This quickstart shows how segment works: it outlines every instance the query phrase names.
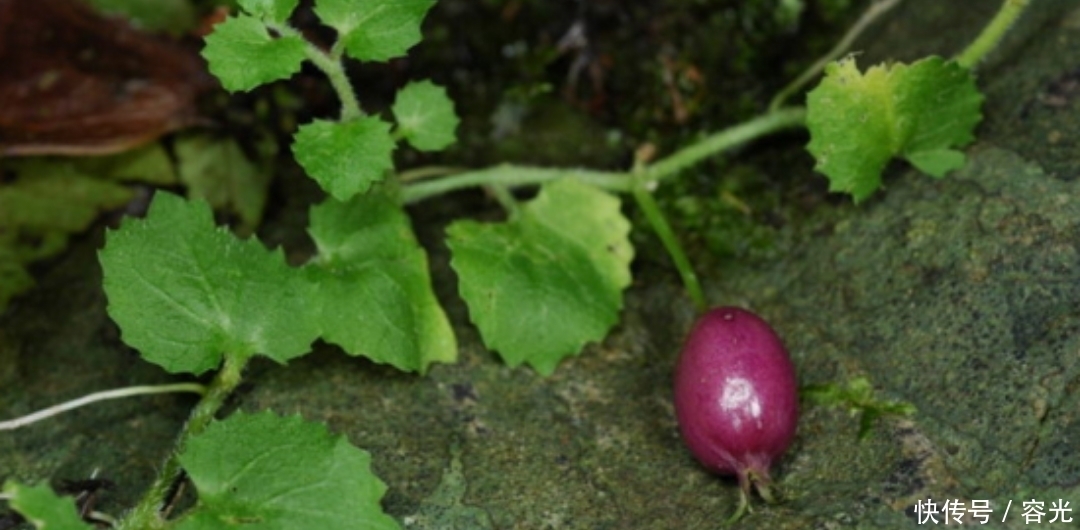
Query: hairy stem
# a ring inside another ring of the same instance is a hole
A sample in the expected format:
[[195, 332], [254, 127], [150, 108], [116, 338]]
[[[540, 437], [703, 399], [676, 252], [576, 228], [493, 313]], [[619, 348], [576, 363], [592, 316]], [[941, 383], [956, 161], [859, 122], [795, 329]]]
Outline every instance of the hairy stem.
[[167, 523], [162, 517], [161, 512], [168, 502], [168, 497], [181, 473], [179, 457], [189, 439], [203, 432], [209, 425], [228, 397], [241, 381], [242, 371], [248, 359], [227, 355], [221, 369], [207, 387], [204, 396], [195, 407], [181, 433], [176, 447], [164, 463], [157, 477], [138, 504], [125, 516], [119, 528], [121, 530], [157, 530], [165, 527]]
[[300, 32], [285, 24], [273, 24], [267, 23], [268, 27], [282, 35], [295, 36], [303, 40], [305, 44], [305, 54], [307, 59], [326, 75], [338, 96], [342, 106], [340, 120], [345, 121], [358, 118], [363, 116], [356, 94], [347, 77], [341, 58], [342, 51], [340, 46], [335, 45], [334, 49], [329, 53], [321, 49], [306, 39]]
[[198, 383], [176, 383], [172, 384], [135, 386], [93, 393], [14, 419], [0, 422], [0, 431], [16, 429], [60, 414], [77, 408], [102, 401], [145, 395], [184, 392], [202, 394], [206, 393], [206, 387]]
[[721, 152], [747, 143], [758, 138], [786, 129], [800, 127], [805, 123], [806, 110], [802, 107], [793, 107], [771, 111], [708, 136], [646, 167], [644, 171], [645, 183], [649, 184], [670, 178], [687, 168]]
[[407, 203], [416, 202], [453, 191], [473, 187], [491, 185], [511, 186], [535, 185], [565, 178], [574, 178], [610, 191], [628, 191], [630, 186], [629, 175], [625, 173], [563, 168], [547, 168], [503, 164], [484, 169], [457, 173], [445, 177], [404, 184], [402, 191], [402, 199]]
[[699, 281], [686, 254], [649, 190], [662, 181], [711, 156], [780, 130], [802, 126], [805, 121], [805, 108], [797, 107], [775, 110], [711, 135], [649, 166], [639, 165], [631, 172], [608, 172], [578, 169], [540, 168], [505, 164], [475, 171], [468, 171], [429, 180], [402, 182], [402, 201], [411, 203], [467, 187], [488, 186], [496, 192], [496, 196], [512, 216], [516, 214], [516, 205], [506, 188], [515, 186], [540, 184], [564, 178], [573, 178], [612, 192], [630, 192], [672, 258], [689, 295], [699, 312], [704, 312], [708, 306]]
[[872, 4], [852, 26], [834, 47], [806, 70], [796, 79], [783, 88], [773, 99], [769, 106], [770, 112], [779, 109], [790, 96], [801, 89], [824, 69], [825, 65], [839, 57], [847, 51], [862, 32], [872, 23], [898, 4], [902, 0], [879, 0]]
[[430, 179], [463, 172], [467, 169], [466, 168], [446, 166], [424, 166], [397, 173], [397, 180], [404, 183]]
[[681, 171], [717, 153], [742, 145], [760, 137], [786, 129], [802, 126], [805, 120], [805, 108], [795, 107], [773, 111], [713, 134], [643, 169], [640, 177], [633, 177], [627, 172], [612, 172], [581, 169], [547, 168], [504, 164], [480, 170], [463, 172], [434, 179], [403, 183], [402, 198], [408, 204], [461, 189], [489, 185], [513, 186], [536, 185], [564, 178], [573, 178], [612, 192], [632, 192], [632, 180], [639, 178], [643, 186], [649, 186], [674, 176]]
[[690, 297], [699, 313], [703, 313], [709, 308], [697, 276], [687, 256], [678, 240], [651, 193], [645, 186], [635, 182], [631, 192], [646, 218], [672, 258]]
[[520, 208], [515, 198], [508, 188], [504, 186], [488, 186], [487, 189], [496, 199], [507, 213], [511, 220], [520, 216]]
[[1005, 0], [996, 15], [969, 46], [956, 57], [956, 61], [962, 66], [969, 69], [973, 68], [990, 52], [995, 48], [1011, 26], [1019, 17], [1030, 3], [1030, 0]]

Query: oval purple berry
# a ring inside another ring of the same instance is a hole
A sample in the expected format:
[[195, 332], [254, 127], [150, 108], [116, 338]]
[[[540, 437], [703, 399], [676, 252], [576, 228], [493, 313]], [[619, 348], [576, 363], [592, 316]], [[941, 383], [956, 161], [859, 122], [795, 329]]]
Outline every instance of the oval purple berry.
[[738, 476], [744, 500], [753, 484], [766, 500], [772, 500], [768, 490], [770, 465], [790, 446], [795, 434], [798, 416], [798, 390], [794, 367], [783, 344], [769, 324], [755, 314], [737, 307], [722, 307], [711, 310], [698, 319], [687, 339], [676, 368], [674, 392], [675, 408], [682, 437], [694, 456], [707, 468], [717, 473]]

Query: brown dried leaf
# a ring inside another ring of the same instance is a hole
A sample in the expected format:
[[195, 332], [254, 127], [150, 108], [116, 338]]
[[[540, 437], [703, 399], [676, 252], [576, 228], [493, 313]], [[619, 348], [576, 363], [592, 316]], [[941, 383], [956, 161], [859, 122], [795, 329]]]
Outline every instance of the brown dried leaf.
[[77, 0], [0, 0], [0, 155], [58, 154], [75, 155], [116, 153], [153, 140], [161, 135], [196, 122], [195, 99], [200, 92], [214, 85], [199, 54], [176, 43], [136, 30], [124, 20], [105, 18]]

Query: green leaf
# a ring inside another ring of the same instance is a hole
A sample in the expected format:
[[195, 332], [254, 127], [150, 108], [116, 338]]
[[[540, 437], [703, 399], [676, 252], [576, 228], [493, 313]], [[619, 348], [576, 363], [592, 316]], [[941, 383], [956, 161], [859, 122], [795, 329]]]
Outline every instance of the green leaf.
[[274, 23], [281, 24], [285, 22], [296, 8], [298, 4], [298, 0], [238, 0], [240, 7], [252, 15], [262, 20]]
[[120, 15], [130, 20], [134, 26], [153, 32], [160, 32], [164, 31], [176, 36], [186, 33], [196, 25], [197, 17], [194, 7], [189, 0], [90, 0], [89, 4], [98, 10], [113, 15]]
[[94, 178], [78, 169], [68, 160], [60, 161], [45, 159], [28, 159], [8, 167], [18, 175], [13, 182], [0, 185], [0, 232], [21, 228], [37, 234], [54, 231], [68, 233], [86, 230], [102, 211], [123, 206], [134, 196], [132, 190], [117, 183]]
[[965, 146], [974, 139], [973, 130], [981, 119], [980, 109], [983, 97], [977, 90], [972, 73], [953, 62], [937, 57], [930, 57], [911, 64], [895, 64], [871, 67], [865, 74], [859, 72], [852, 58], [828, 64], [821, 84], [807, 95], [807, 124], [812, 138], [807, 147], [817, 160], [816, 168], [830, 179], [830, 190], [851, 193], [856, 202], [863, 200], [880, 187], [882, 170], [893, 155], [903, 157], [923, 171], [939, 177], [963, 164], [963, 154], [951, 148]]
[[344, 122], [318, 120], [301, 126], [295, 137], [293, 148], [294, 156], [304, 169], [326, 191], [339, 200], [346, 201], [354, 195], [368, 190], [372, 184], [383, 179], [387, 171], [393, 168], [392, 154], [395, 144], [389, 132], [391, 126], [374, 115]]
[[206, 37], [202, 55], [208, 62], [210, 71], [221, 81], [223, 87], [230, 92], [250, 90], [260, 85], [289, 77], [299, 71], [305, 56], [306, 43], [297, 35], [272, 36], [262, 22], [251, 16], [238, 15], [214, 26], [214, 32]]
[[126, 163], [118, 156], [94, 157], [94, 161], [109, 161], [92, 168], [73, 159], [31, 158], [3, 161], [0, 170], [7, 178], [0, 185], [0, 313], [11, 298], [31, 288], [33, 280], [26, 268], [33, 262], [57, 255], [66, 248], [69, 235], [86, 230], [102, 212], [124, 206], [135, 196], [132, 189], [112, 181], [94, 177], [103, 173], [110, 178], [126, 178]]
[[[187, 135], [176, 139], [175, 148], [180, 178], [188, 187], [188, 197], [207, 201], [214, 210], [227, 210], [235, 212], [241, 219], [241, 232], [251, 234], [261, 221], [272, 173], [266, 164], [258, 164], [248, 159], [238, 144], [230, 138], [215, 138], [205, 135]], [[275, 149], [273, 141], [264, 141], [260, 143], [262, 161], [272, 159]]]
[[452, 251], [452, 266], [459, 276], [459, 289], [469, 308], [471, 318], [478, 327], [486, 344], [499, 352], [507, 363], [513, 367], [525, 361], [542, 374], [551, 374], [561, 359], [579, 352], [585, 343], [602, 339], [617, 321], [622, 302], [622, 291], [631, 281], [629, 266], [633, 251], [628, 238], [630, 224], [621, 213], [618, 199], [594, 187], [567, 179], [545, 185], [536, 199], [522, 207], [519, 217], [503, 224], [483, 224], [471, 221], [457, 221], [450, 226], [448, 243]]
[[46, 485], [34, 486], [26, 486], [10, 481], [4, 483], [3, 494], [8, 497], [8, 501], [11, 507], [39, 530], [94, 530], [95, 527], [82, 521], [78, 514], [76, 507], [72, 499], [59, 497]]
[[361, 3], [351, 0], [318, 0], [314, 10], [322, 22], [336, 29], [348, 55], [361, 61], [383, 61], [403, 55], [423, 38], [420, 29], [421, 21], [435, 1], [431, 0], [369, 0]]
[[414, 147], [422, 151], [433, 151], [440, 150], [452, 144], [456, 140], [455, 133], [459, 120], [455, 113], [452, 100], [448, 97], [444, 88], [435, 85], [429, 81], [411, 82], [398, 92], [392, 111], [398, 124], [398, 132]]
[[27, 271], [25, 262], [14, 248], [14, 243], [8, 240], [15, 238], [0, 234], [0, 313], [2, 313], [12, 298], [30, 289], [35, 285], [34, 280]]
[[173, 162], [161, 142], [155, 142], [144, 146], [112, 155], [85, 157], [71, 160], [78, 171], [90, 175], [103, 179], [127, 182], [140, 182], [163, 186], [176, 185], [177, 177]]
[[307, 267], [322, 308], [323, 339], [343, 347], [349, 355], [362, 355], [377, 362], [390, 364], [402, 370], [424, 372], [431, 362], [453, 362], [457, 355], [456, 341], [449, 323], [432, 290], [426, 254], [416, 241], [406, 216], [399, 204], [384, 193], [372, 192], [345, 202], [329, 199], [311, 210], [309, 231], [319, 251], [318, 260]]
[[965, 158], [962, 152], [946, 149], [932, 150], [910, 153], [906, 157], [910, 163], [920, 170], [934, 177], [942, 178], [950, 171], [961, 168], [965, 162]]
[[197, 505], [178, 521], [178, 530], [224, 530], [233, 528], [348, 530], [395, 530], [400, 528], [397, 522], [383, 512], [379, 503], [387, 487], [370, 469], [370, 455], [350, 444], [345, 437], [331, 435], [323, 424], [305, 422], [297, 416], [283, 418], [269, 412], [250, 414], [239, 412], [225, 420], [212, 423], [202, 434], [192, 437], [178, 458], [194, 484], [198, 494]]
[[260, 353], [280, 362], [307, 353], [318, 332], [318, 325], [306, 304], [311, 297], [310, 288], [296, 271], [287, 266], [280, 250], [268, 251], [256, 239], [240, 240], [223, 228], [215, 227], [210, 208], [202, 201], [188, 201], [160, 191], [155, 197], [145, 220], [125, 220], [119, 230], [110, 231], [99, 257], [102, 266], [109, 313], [121, 328], [123, 341], [140, 351], [143, 357], [171, 372], [201, 373], [219, 366], [224, 354], [245, 357]]

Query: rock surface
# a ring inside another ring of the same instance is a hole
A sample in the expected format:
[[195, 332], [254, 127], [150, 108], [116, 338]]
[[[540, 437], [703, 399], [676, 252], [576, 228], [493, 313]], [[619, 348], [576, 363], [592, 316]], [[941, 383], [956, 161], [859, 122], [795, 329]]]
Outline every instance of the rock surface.
[[[906, 528], [915, 524], [914, 507], [919, 500], [991, 500], [996, 522], [1013, 501], [1005, 527], [1022, 527], [1021, 501], [1042, 501], [1049, 522], [1051, 501], [1067, 500], [1080, 511], [1080, 460], [1074, 455], [1080, 432], [1080, 184], [1075, 158], [1060, 155], [1067, 145], [1075, 153], [1078, 92], [1068, 88], [1080, 47], [1080, 2], [1038, 3], [979, 74], [987, 93], [986, 120], [964, 170], [939, 181], [896, 166], [886, 179], [887, 189], [860, 206], [821, 206], [820, 218], [788, 228], [792, 245], [767, 267], [703, 271], [712, 302], [747, 305], [771, 321], [788, 345], [803, 384], [837, 382], [866, 375], [883, 398], [905, 400], [919, 409], [911, 418], [879, 420], [868, 439], [857, 439], [858, 421], [840, 410], [806, 406], [793, 447], [773, 474], [786, 501], [757, 508], [738, 528]], [[286, 367], [257, 361], [232, 406], [252, 410], [270, 409], [323, 421], [372, 453], [375, 471], [391, 486], [383, 506], [407, 528], [602, 529], [717, 528], [736, 505], [735, 482], [712, 477], [697, 465], [679, 440], [671, 404], [671, 374], [682, 338], [694, 315], [672, 271], [646, 262], [627, 296], [623, 322], [606, 341], [567, 361], [547, 380], [526, 369], [508, 369], [482, 347], [454, 290], [442, 250], [433, 251], [438, 287], [459, 336], [463, 359], [420, 378], [346, 357], [327, 347]], [[19, 302], [0, 322], [0, 414], [10, 417], [99, 389], [167, 381], [167, 376], [123, 347], [106, 315], [94, 251], [101, 232], [85, 238], [41, 277], [42, 287]], [[118, 483], [97, 508], [115, 514], [133, 502], [167, 452], [194, 399], [182, 396], [156, 396], [107, 403], [0, 436], [0, 478], [36, 481], [87, 478], [95, 469]], [[912, 0], [889, 17], [866, 56], [908, 59], [931, 51], [958, 49], [998, 5], [996, 1], [969, 15], [959, 3]], [[955, 27], [969, 28], [928, 48], [921, 36]], [[439, 235], [439, 226], [421, 226], [420, 233]]]

